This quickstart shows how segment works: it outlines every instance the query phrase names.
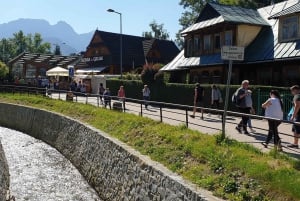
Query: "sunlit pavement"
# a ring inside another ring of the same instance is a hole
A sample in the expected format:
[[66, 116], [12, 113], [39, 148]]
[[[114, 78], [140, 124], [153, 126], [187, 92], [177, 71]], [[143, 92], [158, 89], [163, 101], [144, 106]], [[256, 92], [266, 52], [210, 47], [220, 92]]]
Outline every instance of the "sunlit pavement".
[[[237, 124], [241, 118], [237, 117], [233, 117], [229, 116], [226, 122], [226, 134], [229, 138], [234, 139], [238, 141], [247, 143], [252, 145], [264, 152], [270, 151], [274, 147], [272, 143], [269, 144], [268, 148], [264, 148], [264, 146], [260, 143], [265, 141], [267, 134], [268, 124], [266, 120], [256, 120], [252, 119], [252, 124], [255, 132], [250, 132], [250, 129], [247, 130], [251, 133], [249, 135], [241, 134], [237, 132], [235, 128]], [[221, 132], [222, 126], [222, 121], [218, 115], [210, 115], [206, 113], [204, 114], [204, 118], [202, 121], [200, 113], [197, 113], [195, 118], [191, 118], [192, 111], [188, 111], [188, 127], [191, 129], [197, 130], [203, 133], [211, 134], [212, 135]], [[279, 126], [279, 130], [283, 148], [283, 152], [291, 156], [296, 158], [300, 158], [300, 149], [288, 148], [287, 145], [293, 142], [292, 131], [292, 125], [284, 123]], [[141, 111], [143, 117], [147, 117], [159, 121], [161, 120], [160, 113], [161, 115], [160, 108], [149, 106], [147, 110], [141, 104], [126, 102], [126, 112], [138, 115], [141, 115]], [[162, 108], [162, 122], [173, 125], [186, 125], [186, 111], [177, 109]], [[94, 105], [101, 107], [105, 107], [101, 104], [100, 100], [98, 101], [96, 97], [84, 97], [78, 96], [77, 99], [74, 96], [74, 102], [82, 103], [86, 104], [86, 103]], [[56, 99], [66, 100], [66, 94], [53, 94], [49, 97]]]

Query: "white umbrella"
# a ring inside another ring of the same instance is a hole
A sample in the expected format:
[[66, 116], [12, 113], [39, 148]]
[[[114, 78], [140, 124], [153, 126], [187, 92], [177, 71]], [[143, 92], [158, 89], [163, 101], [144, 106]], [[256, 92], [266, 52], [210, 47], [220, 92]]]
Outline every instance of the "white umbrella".
[[69, 76], [69, 71], [66, 69], [58, 66], [56, 67], [55, 67], [47, 71], [46, 74], [48, 76]]

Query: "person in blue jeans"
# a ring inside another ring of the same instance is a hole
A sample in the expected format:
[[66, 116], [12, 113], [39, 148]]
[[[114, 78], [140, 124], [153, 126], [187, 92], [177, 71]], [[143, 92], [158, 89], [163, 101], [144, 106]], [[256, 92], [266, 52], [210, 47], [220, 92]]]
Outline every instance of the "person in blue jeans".
[[106, 88], [103, 94], [104, 104], [105, 109], [107, 106], [108, 105], [111, 110], [111, 93], [109, 88]]

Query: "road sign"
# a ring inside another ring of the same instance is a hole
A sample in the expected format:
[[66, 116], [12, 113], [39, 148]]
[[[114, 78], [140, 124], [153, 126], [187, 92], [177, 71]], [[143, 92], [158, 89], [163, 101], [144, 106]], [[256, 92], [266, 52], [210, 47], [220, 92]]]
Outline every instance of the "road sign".
[[69, 76], [70, 77], [74, 77], [74, 66], [68, 66]]
[[240, 61], [244, 60], [244, 47], [230, 46], [224, 46], [222, 47], [221, 56], [223, 60], [233, 60]]

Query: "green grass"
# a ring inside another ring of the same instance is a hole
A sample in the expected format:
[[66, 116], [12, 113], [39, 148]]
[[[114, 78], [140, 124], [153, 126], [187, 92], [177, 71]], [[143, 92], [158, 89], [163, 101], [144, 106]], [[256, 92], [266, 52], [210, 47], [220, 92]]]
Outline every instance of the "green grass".
[[36, 96], [1, 94], [0, 101], [20, 104], [48, 110], [58, 112], [87, 123], [117, 138], [131, 146], [142, 153], [163, 164], [171, 170], [181, 175], [186, 179], [196, 184], [213, 192], [216, 196], [227, 199], [232, 200], [300, 200], [300, 161], [289, 159], [287, 156], [281, 155], [275, 157], [273, 153], [267, 154], [262, 153], [254, 147], [231, 140], [220, 141], [220, 136], [211, 136], [202, 134], [199, 132], [187, 129], [185, 126], [173, 126], [157, 122], [150, 119], [94, 107], [94, 106], [49, 99], [44, 97]]

